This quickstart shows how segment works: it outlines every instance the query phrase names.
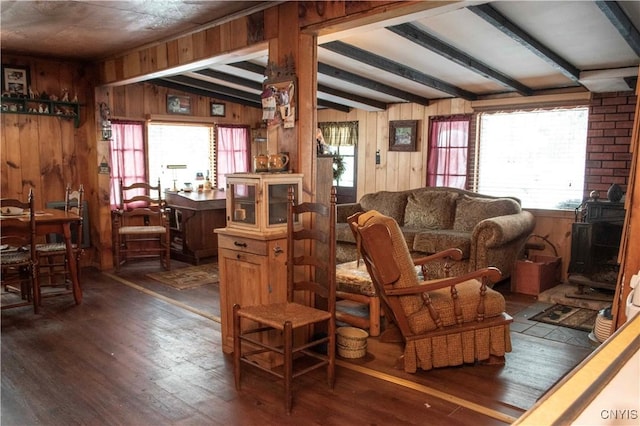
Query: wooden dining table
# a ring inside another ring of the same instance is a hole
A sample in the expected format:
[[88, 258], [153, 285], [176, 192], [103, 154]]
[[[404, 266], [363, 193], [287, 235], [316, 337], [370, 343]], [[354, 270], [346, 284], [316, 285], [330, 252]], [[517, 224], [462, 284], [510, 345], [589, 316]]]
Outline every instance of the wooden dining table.
[[[78, 270], [73, 253], [73, 249], [71, 235], [71, 224], [81, 221], [81, 217], [77, 214], [63, 210], [48, 208], [50, 209], [39, 210], [35, 212], [36, 232], [37, 236], [45, 236], [49, 234], [57, 234], [62, 235], [64, 240], [68, 262], [69, 273], [72, 284], [72, 291], [75, 303], [79, 305], [82, 301], [82, 290], [80, 286], [79, 279]], [[19, 219], [28, 222], [30, 219], [28, 212], [19, 216]], [[0, 215], [0, 220], [6, 217], [11, 217], [15, 218], [15, 216], [10, 216]], [[37, 301], [40, 299], [39, 295], [33, 294]]]

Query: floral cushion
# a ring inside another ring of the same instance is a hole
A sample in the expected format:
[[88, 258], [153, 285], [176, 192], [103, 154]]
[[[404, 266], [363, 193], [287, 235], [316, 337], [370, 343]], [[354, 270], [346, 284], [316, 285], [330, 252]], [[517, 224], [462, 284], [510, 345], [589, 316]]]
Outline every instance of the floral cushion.
[[458, 195], [456, 192], [449, 192], [419, 191], [410, 194], [407, 200], [404, 221], [405, 225], [413, 228], [426, 229], [451, 229], [453, 224], [455, 209], [455, 201]]
[[457, 231], [472, 231], [479, 222], [486, 219], [494, 217], [512, 214], [516, 214], [521, 211], [520, 206], [515, 200], [507, 198], [488, 199], [471, 197], [465, 195], [457, 201], [455, 217], [453, 225], [453, 229]]

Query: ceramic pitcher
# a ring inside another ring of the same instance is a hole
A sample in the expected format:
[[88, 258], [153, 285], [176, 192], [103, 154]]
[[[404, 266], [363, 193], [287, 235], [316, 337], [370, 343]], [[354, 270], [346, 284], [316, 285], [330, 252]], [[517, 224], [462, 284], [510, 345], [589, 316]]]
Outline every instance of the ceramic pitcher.
[[257, 172], [264, 172], [269, 170], [269, 157], [265, 154], [261, 154], [254, 156], [254, 171]]
[[289, 162], [289, 156], [284, 153], [279, 153], [277, 154], [273, 154], [269, 156], [268, 167], [270, 171], [284, 171]]

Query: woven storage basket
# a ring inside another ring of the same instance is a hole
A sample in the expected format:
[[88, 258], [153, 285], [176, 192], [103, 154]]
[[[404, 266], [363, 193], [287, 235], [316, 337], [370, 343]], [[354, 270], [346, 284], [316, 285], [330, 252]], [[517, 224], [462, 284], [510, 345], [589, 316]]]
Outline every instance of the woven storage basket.
[[340, 356], [344, 358], [360, 358], [366, 356], [367, 346], [367, 341], [368, 333], [364, 330], [353, 327], [339, 327], [337, 330], [337, 349]]
[[611, 333], [611, 329], [613, 321], [611, 314], [611, 308], [606, 308], [599, 311], [595, 321], [593, 332], [597, 340], [602, 343], [609, 337]]

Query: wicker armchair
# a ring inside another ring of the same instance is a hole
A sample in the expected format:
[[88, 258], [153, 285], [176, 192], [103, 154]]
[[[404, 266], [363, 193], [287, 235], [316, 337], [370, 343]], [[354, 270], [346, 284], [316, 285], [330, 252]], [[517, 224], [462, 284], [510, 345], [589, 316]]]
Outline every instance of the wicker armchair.
[[456, 277], [425, 281], [420, 281], [416, 268], [417, 261], [413, 260], [396, 220], [374, 211], [352, 215], [349, 222], [357, 240], [360, 252], [382, 302], [385, 314], [399, 329], [405, 346], [403, 363], [405, 371], [412, 373], [419, 368], [426, 370], [433, 368], [451, 366], [498, 359], [503, 363], [505, 353], [511, 351], [509, 328], [512, 319], [505, 311], [505, 300], [501, 294], [491, 289], [488, 285], [499, 280], [501, 275], [497, 268], [485, 268]]

